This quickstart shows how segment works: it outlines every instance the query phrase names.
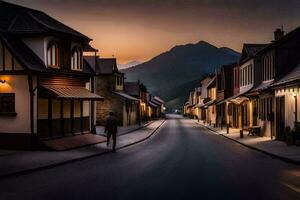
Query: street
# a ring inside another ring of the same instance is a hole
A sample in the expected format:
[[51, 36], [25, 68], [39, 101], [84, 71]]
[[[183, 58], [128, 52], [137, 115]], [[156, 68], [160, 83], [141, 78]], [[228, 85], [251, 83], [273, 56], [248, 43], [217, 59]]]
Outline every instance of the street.
[[299, 187], [300, 183], [300, 171], [298, 166], [281, 161], [243, 146], [216, 134], [197, 124], [193, 120], [185, 119], [178, 115], [168, 115], [168, 121], [149, 139], [142, 143], [120, 150], [115, 153], [110, 153], [100, 156], [16, 177], [7, 178], [0, 181], [0, 200], [17, 199], [120, 199], [232, 199], [300, 199]]

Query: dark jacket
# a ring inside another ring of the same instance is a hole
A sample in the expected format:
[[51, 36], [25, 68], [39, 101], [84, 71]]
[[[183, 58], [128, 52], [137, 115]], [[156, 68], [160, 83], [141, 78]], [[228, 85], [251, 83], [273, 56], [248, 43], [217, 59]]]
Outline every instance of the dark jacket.
[[110, 134], [116, 134], [117, 132], [118, 127], [117, 124], [117, 118], [114, 116], [108, 116], [106, 119], [105, 132], [106, 134], [106, 132]]

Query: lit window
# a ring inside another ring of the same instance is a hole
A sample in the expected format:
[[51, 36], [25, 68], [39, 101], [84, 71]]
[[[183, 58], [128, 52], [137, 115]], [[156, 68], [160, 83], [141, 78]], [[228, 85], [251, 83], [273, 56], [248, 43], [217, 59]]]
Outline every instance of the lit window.
[[53, 42], [50, 42], [47, 49], [47, 65], [50, 67], [54, 67], [58, 68], [59, 66], [59, 51], [57, 43]]
[[72, 52], [71, 63], [71, 69], [76, 70], [82, 70], [83, 66], [82, 57], [82, 52], [81, 48], [77, 47], [75, 47]]

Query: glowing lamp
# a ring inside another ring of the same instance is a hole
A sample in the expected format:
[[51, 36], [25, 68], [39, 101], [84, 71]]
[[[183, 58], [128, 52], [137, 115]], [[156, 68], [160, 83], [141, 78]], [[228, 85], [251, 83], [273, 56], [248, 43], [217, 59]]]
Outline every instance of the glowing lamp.
[[292, 94], [294, 98], [295, 97], [298, 96], [294, 93]]

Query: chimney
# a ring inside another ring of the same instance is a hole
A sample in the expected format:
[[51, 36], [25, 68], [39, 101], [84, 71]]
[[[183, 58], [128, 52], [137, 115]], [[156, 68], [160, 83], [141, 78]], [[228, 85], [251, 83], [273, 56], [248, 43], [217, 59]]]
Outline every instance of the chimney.
[[280, 39], [284, 36], [284, 33], [283, 28], [279, 29], [281, 28], [277, 28], [274, 32], [274, 41], [276, 41]]

